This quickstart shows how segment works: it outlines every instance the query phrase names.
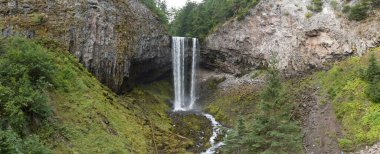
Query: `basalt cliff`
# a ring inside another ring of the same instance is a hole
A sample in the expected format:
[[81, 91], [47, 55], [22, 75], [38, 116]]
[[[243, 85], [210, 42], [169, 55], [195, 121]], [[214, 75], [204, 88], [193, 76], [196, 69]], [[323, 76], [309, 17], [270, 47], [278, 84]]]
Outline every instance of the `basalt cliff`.
[[[120, 92], [131, 86], [132, 83], [148, 81], [157, 78], [170, 69], [170, 39], [166, 32], [165, 28], [156, 16], [144, 5], [137, 0], [82, 0], [78, 1], [60, 0], [39, 1], [31, 0], [2, 0], [0, 3], [0, 32], [1, 36], [20, 35], [32, 38], [37, 38], [57, 41], [63, 44], [65, 48], [78, 58], [80, 62], [104, 84], [116, 92]], [[146, 75], [147, 71], [151, 74]]]

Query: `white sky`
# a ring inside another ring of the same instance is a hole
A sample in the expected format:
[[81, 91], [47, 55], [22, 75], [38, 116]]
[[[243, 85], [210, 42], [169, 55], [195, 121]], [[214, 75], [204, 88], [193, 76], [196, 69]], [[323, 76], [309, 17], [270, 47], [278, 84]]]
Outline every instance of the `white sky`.
[[[169, 9], [173, 7], [175, 8], [179, 8], [183, 7], [186, 3], [187, 0], [167, 0], [167, 4]], [[191, 1], [198, 2], [198, 3], [202, 1], [203, 0], [189, 0]]]

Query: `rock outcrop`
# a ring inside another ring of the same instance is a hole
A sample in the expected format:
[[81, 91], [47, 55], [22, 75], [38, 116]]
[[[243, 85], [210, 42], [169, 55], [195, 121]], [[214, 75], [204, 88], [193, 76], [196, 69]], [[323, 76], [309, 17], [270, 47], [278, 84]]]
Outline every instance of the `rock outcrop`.
[[[130, 85], [131, 81], [141, 81], [157, 77], [170, 70], [170, 39], [164, 27], [156, 16], [144, 5], [137, 0], [80, 0], [76, 1], [66, 0], [0, 0], [0, 27], [2, 36], [19, 35], [30, 37], [36, 37], [48, 40], [53, 39], [64, 44], [65, 48], [78, 58], [80, 62], [102, 82], [114, 91], [119, 92], [124, 88]], [[155, 72], [155, 75], [148, 78], [144, 77], [146, 72]]]
[[[312, 2], [309, 0], [270, 0], [266, 1], [262, 0], [255, 8], [251, 9], [249, 13], [244, 19], [240, 21], [236, 19], [230, 21], [221, 26], [214, 32], [206, 38], [205, 46], [202, 52], [202, 62], [204, 66], [219, 69], [225, 72], [236, 74], [242, 73], [249, 70], [268, 66], [268, 62], [271, 57], [272, 53], [277, 53], [278, 62], [278, 68], [284, 70], [288, 75], [292, 75], [312, 69], [319, 68], [323, 68], [325, 62], [338, 60], [350, 55], [361, 55], [369, 48], [380, 44], [380, 34], [379, 13], [375, 13], [369, 19], [360, 22], [348, 21], [340, 10], [335, 10], [331, 5], [331, 0], [324, 0], [323, 12], [317, 13], [310, 17], [306, 16], [310, 11], [306, 8]], [[342, 6], [343, 1], [338, 1], [338, 6]]]

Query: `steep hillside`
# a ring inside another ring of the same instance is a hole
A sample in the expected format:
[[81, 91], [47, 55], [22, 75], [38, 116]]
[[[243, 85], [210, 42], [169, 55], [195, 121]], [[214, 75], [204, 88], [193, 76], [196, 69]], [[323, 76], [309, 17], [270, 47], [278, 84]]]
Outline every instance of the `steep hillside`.
[[[169, 70], [170, 60], [170, 40], [163, 25], [157, 16], [153, 14], [150, 10], [138, 0], [83, 0], [79, 1], [61, 0], [44, 1], [26, 0], [8, 0], [0, 2], [0, 36], [22, 35], [31, 38], [42, 38], [61, 42], [66, 50], [70, 51], [97, 79], [114, 91], [119, 92], [128, 87], [135, 82], [151, 80], [156, 78]], [[155, 70], [155, 74], [150, 74], [148, 78], [144, 74]], [[143, 64], [144, 68], [140, 68]]]
[[304, 1], [284, 0], [280, 1], [262, 1], [255, 7], [241, 20], [233, 19], [220, 26], [211, 34], [206, 39], [204, 50], [202, 51], [203, 65], [210, 68], [217, 69], [234, 74], [241, 74], [253, 69], [267, 67], [270, 58], [273, 52], [278, 53], [279, 59], [279, 68], [285, 71], [285, 73], [290, 75], [305, 71], [324, 68], [325, 62], [335, 61], [351, 55], [361, 55], [366, 52], [368, 48], [374, 47], [378, 45], [380, 41], [378, 11], [372, 11], [369, 18], [360, 22], [347, 20], [347, 16], [342, 13], [343, 6], [352, 4], [346, 4], [346, 1], [336, 1], [329, 0], [321, 2], [308, 0]]
[[186, 148], [192, 146], [193, 142], [185, 137], [176, 134], [170, 118], [167, 113], [170, 109], [168, 102], [171, 96], [171, 86], [166, 80], [138, 88], [122, 96], [118, 96], [103, 85], [92, 75], [70, 54], [64, 51], [64, 47], [55, 42], [42, 40], [30, 40], [19, 38], [1, 39], [0, 46], [0, 77], [0, 142], [0, 153], [14, 153], [18, 151], [29, 153], [147, 153], [160, 153], [165, 152], [184, 153]]

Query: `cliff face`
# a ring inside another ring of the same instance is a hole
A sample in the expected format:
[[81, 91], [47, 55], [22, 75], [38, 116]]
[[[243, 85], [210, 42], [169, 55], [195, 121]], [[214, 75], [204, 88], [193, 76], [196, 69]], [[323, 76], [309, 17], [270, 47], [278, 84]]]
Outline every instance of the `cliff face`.
[[[137, 0], [81, 0], [77, 1], [65, 0], [51, 0], [47, 1], [31, 0], [2, 0], [0, 3], [0, 27], [2, 36], [19, 35], [42, 38], [48, 40], [53, 39], [62, 43], [74, 55], [78, 58], [80, 62], [102, 82], [113, 90], [117, 92], [130, 85], [131, 81], [137, 80], [142, 81], [147, 78], [140, 78], [147, 72], [155, 71], [155, 75], [150, 78], [158, 77], [170, 69], [170, 39], [157, 17], [146, 7]], [[132, 68], [137, 66], [139, 69]]]
[[[219, 69], [225, 72], [234, 73], [238, 74], [244, 71], [261, 67], [266, 67], [271, 56], [271, 52], [276, 52], [279, 62], [278, 67], [289, 75], [316, 68], [323, 68], [323, 64], [328, 61], [333, 61], [353, 54], [360, 55], [364, 53], [368, 48], [376, 46], [380, 43], [380, 34], [379, 13], [377, 13], [365, 21], [360, 22], [348, 21], [340, 10], [335, 11], [331, 6], [331, 0], [324, 1], [323, 11], [315, 14], [309, 18], [306, 17], [307, 12], [311, 12], [306, 7], [312, 2], [309, 0], [285, 0], [279, 1], [272, 0], [268, 1], [261, 1], [242, 21], [232, 20], [219, 27], [217, 30], [206, 38], [205, 46], [202, 52], [203, 56], [202, 62], [204, 66]], [[342, 4], [342, 0], [337, 2]]]

